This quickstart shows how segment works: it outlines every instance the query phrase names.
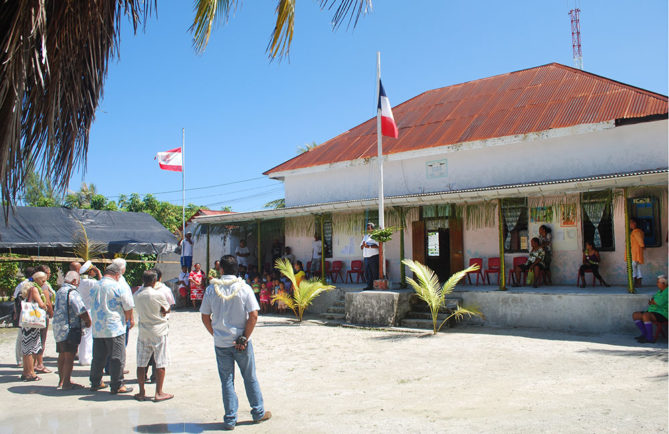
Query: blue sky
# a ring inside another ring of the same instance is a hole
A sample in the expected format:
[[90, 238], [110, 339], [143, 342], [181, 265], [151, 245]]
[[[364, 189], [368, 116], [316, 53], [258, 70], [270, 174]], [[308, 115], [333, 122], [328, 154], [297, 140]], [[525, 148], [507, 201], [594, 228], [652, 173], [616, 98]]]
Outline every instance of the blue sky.
[[[123, 27], [119, 58], [110, 65], [103, 98], [92, 127], [86, 173], [75, 173], [69, 187], [77, 191], [81, 182], [94, 183], [101, 193], [114, 199], [120, 194], [181, 191], [181, 174], [160, 170], [153, 158], [157, 152], [181, 145], [181, 127], [186, 129], [186, 187], [193, 188], [227, 184], [214, 188], [187, 191], [187, 201], [217, 209], [228, 204], [236, 211], [260, 210], [265, 202], [284, 196], [281, 183], [262, 177], [262, 172], [296, 155], [296, 148], [312, 142], [321, 143], [375, 116], [375, 53], [381, 50], [382, 72], [385, 90], [394, 106], [423, 91], [553, 62], [573, 65], [568, 10], [574, 7], [574, 1], [512, 1], [424, 0], [418, 1], [376, 0], [373, 11], [360, 19], [357, 27], [331, 32], [331, 12], [321, 11], [315, 1], [299, 0], [297, 5], [295, 33], [289, 60], [269, 62], [265, 50], [274, 23], [274, 1], [245, 1], [227, 24], [216, 28], [204, 55], [195, 54], [188, 31], [194, 13], [190, 1], [161, 1], [156, 15], [149, 19], [144, 30], [134, 35], [128, 22]], [[667, 95], [667, 2], [663, 0], [622, 1], [616, 0], [580, 0], [584, 70]], [[181, 192], [158, 194], [157, 198], [181, 204]]]

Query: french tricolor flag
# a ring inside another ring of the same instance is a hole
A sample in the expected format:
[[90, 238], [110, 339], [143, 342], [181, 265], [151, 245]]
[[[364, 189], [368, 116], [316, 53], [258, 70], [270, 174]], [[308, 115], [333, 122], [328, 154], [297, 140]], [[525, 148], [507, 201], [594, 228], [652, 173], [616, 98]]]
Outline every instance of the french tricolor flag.
[[158, 152], [153, 160], [157, 159], [161, 169], [165, 170], [181, 172], [182, 170], [182, 152], [181, 148], [177, 148], [163, 152]]
[[398, 129], [393, 116], [390, 103], [380, 79], [379, 82], [379, 90], [378, 111], [381, 118], [382, 135], [388, 137], [398, 138]]

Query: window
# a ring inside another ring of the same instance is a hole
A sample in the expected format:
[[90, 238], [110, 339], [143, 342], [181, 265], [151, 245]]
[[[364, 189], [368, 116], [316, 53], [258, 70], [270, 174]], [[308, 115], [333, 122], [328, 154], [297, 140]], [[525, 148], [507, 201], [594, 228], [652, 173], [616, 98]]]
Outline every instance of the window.
[[502, 213], [504, 234], [504, 246], [505, 252], [527, 252], [529, 247], [528, 232], [528, 213], [527, 198], [520, 199], [506, 199], [502, 201]]
[[583, 241], [592, 243], [597, 250], [604, 251], [615, 251], [613, 224], [612, 201], [612, 196], [609, 190], [593, 192], [583, 193], [581, 197], [582, 221]]
[[655, 197], [644, 197], [642, 198], [633, 198], [629, 200], [630, 217], [634, 217], [638, 223], [638, 227], [644, 231], [644, 243], [646, 247], [661, 247], [661, 231], [659, 209], [659, 200]]
[[440, 205], [429, 205], [421, 207], [421, 215], [422, 219], [445, 217], [447, 218], [451, 216], [451, 204], [442, 204]]
[[[332, 258], [333, 234], [333, 229], [332, 220], [330, 215], [323, 215], [323, 227], [324, 249], [323, 253], [325, 258]], [[315, 219], [316, 234], [320, 234], [320, 223], [321, 216], [317, 216]]]

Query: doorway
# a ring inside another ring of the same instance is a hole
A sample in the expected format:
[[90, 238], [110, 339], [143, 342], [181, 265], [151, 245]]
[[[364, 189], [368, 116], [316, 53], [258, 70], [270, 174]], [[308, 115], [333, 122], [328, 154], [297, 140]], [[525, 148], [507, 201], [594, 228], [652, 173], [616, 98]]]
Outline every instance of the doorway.
[[412, 222], [413, 259], [426, 265], [434, 271], [442, 283], [448, 280], [451, 274], [464, 269], [463, 239], [462, 220], [455, 218], [431, 218]]
[[[426, 265], [430, 268], [435, 271], [441, 282], [445, 282], [450, 276], [450, 244], [449, 229], [440, 223], [437, 227], [426, 228], [426, 244], [427, 250], [426, 261]], [[426, 226], [432, 226], [428, 220]]]

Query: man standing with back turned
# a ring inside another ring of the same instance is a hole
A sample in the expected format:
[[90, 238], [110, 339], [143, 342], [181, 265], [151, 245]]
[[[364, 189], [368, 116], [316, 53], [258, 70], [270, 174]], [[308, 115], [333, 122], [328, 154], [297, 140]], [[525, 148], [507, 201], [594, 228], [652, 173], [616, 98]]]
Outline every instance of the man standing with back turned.
[[222, 388], [222, 395], [225, 412], [224, 419], [224, 430], [233, 430], [237, 421], [238, 400], [234, 388], [234, 379], [235, 363], [237, 363], [243, 378], [246, 392], [254, 422], [262, 422], [271, 418], [271, 412], [265, 411], [261, 392], [255, 372], [255, 362], [253, 348], [250, 338], [258, 318], [259, 307], [251, 287], [236, 275], [238, 270], [236, 258], [231, 255], [224, 255], [220, 261], [221, 279], [212, 279], [212, 284], [207, 288], [200, 310], [205, 328], [214, 337], [215, 351]]

